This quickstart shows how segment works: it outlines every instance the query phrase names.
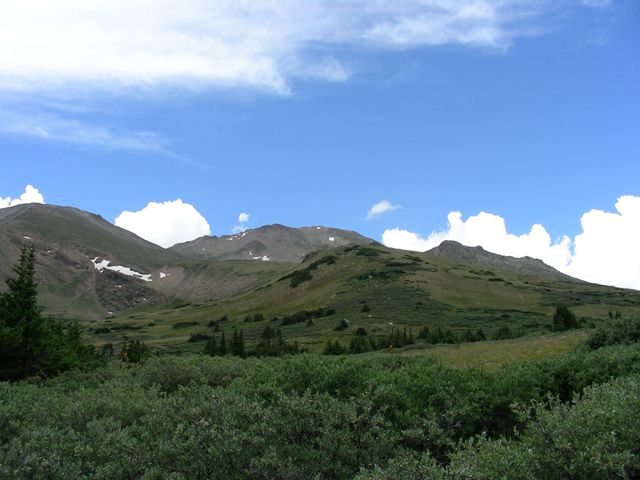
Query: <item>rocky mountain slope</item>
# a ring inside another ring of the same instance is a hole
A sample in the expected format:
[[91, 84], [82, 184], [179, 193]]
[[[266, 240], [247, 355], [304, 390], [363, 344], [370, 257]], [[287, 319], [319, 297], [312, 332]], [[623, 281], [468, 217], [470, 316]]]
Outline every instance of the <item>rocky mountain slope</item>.
[[368, 245], [379, 245], [376, 241], [365, 237], [355, 232], [319, 226], [296, 228], [276, 224], [264, 226], [228, 236], [204, 236], [189, 242], [181, 243], [170, 247], [169, 251], [202, 259], [231, 260], [254, 260], [301, 263], [309, 253], [322, 250], [326, 250], [351, 244]]
[[499, 269], [519, 273], [531, 275], [546, 279], [554, 280], [581, 281], [562, 273], [546, 264], [540, 260], [529, 257], [517, 258], [508, 256], [504, 256], [486, 251], [481, 246], [473, 247], [468, 247], [454, 241], [446, 240], [436, 247], [424, 253], [426, 253], [453, 260], [464, 264], [487, 268]]
[[36, 255], [36, 279], [39, 284], [39, 300], [47, 313], [82, 318], [101, 318], [107, 315], [120, 313], [141, 305], [159, 305], [168, 303], [177, 298], [213, 300], [246, 291], [288, 270], [292, 267], [273, 264], [251, 267], [244, 265], [217, 265], [209, 261], [194, 261], [178, 253], [166, 250], [108, 222], [99, 216], [73, 208], [39, 204], [24, 204], [0, 210], [0, 291], [5, 288], [5, 279], [13, 274], [11, 268], [16, 264], [22, 244], [34, 245]]

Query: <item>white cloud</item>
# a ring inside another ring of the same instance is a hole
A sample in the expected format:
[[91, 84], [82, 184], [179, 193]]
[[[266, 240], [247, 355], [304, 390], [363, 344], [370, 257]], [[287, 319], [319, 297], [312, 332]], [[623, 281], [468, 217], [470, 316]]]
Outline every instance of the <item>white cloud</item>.
[[63, 119], [51, 114], [38, 114], [30, 115], [6, 111], [0, 113], [0, 132], [7, 134], [15, 134], [29, 136], [47, 140], [57, 140], [71, 143], [95, 146], [111, 150], [118, 150], [123, 149], [152, 151], [176, 157], [164, 148], [165, 141], [152, 132], [141, 132], [119, 135], [112, 132], [105, 128], [92, 126], [76, 120]]
[[570, 275], [590, 281], [603, 284], [640, 289], [640, 197], [628, 196], [621, 196], [615, 206], [618, 213], [608, 213], [598, 210], [592, 210], [584, 214], [581, 219], [583, 233], [577, 235], [574, 241], [574, 255], [571, 263], [565, 271]]
[[[249, 219], [250, 215], [246, 213], [242, 212], [238, 217], [238, 221], [242, 224], [245, 224], [249, 222]], [[232, 232], [234, 234], [240, 233], [245, 231], [249, 228], [245, 225], [238, 225], [233, 227]]]
[[[528, 0], [509, 2], [502, 0], [421, 0], [372, 2], [368, 0], [296, 2], [281, 0], [260, 0], [249, 2], [222, 0], [136, 0], [92, 0], [22, 0], [0, 2], [0, 42], [11, 47], [0, 49], [0, 88], [15, 90], [69, 91], [70, 87], [84, 86], [107, 91], [119, 91], [123, 88], [147, 89], [154, 86], [179, 85], [186, 87], [244, 85], [280, 93], [288, 93], [290, 78], [314, 76], [330, 81], [343, 81], [350, 77], [349, 68], [326, 47], [358, 46], [368, 48], [411, 48], [427, 45], [458, 44], [502, 49], [517, 37], [531, 34], [531, 22], [544, 22], [545, 11], [558, 7], [551, 2]], [[585, 4], [593, 4], [597, 0], [585, 0]]]
[[599, 210], [592, 210], [584, 214], [581, 220], [583, 232], [572, 241], [567, 235], [553, 242], [543, 225], [534, 225], [529, 233], [518, 236], [507, 233], [504, 218], [483, 212], [462, 221], [460, 212], [451, 212], [448, 216], [449, 224], [446, 230], [432, 233], [425, 239], [418, 234], [399, 229], [386, 230], [382, 236], [383, 243], [388, 247], [418, 251], [425, 251], [435, 247], [445, 240], [454, 240], [468, 246], [481, 246], [487, 250], [498, 254], [519, 257], [528, 256], [541, 259], [549, 265], [569, 275], [595, 283], [640, 289], [640, 197], [624, 196], [619, 198], [615, 206], [618, 213], [606, 213]]
[[21, 204], [26, 203], [38, 203], [45, 204], [44, 199], [42, 194], [37, 189], [30, 185], [27, 185], [23, 194], [18, 198], [12, 200], [10, 196], [4, 199], [0, 195], [0, 208], [4, 208]]
[[202, 236], [211, 234], [210, 227], [205, 219], [192, 205], [183, 203], [180, 199], [161, 203], [150, 202], [146, 207], [136, 212], [123, 211], [115, 220], [115, 225], [130, 231], [149, 241], [166, 248], [178, 243], [192, 240]]
[[383, 200], [372, 207], [367, 214], [366, 220], [371, 220], [378, 217], [383, 213], [396, 209], [401, 208], [400, 206], [394, 206], [389, 202], [387, 200]]

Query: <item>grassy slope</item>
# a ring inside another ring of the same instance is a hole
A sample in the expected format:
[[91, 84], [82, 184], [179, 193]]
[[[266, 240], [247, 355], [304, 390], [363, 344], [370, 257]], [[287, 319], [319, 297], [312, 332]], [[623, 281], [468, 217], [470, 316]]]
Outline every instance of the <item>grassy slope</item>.
[[[304, 323], [281, 327], [285, 339], [295, 340], [312, 351], [321, 351], [327, 340], [339, 339], [346, 346], [358, 327], [364, 327], [373, 337], [387, 334], [392, 327], [410, 328], [416, 336], [420, 328], [441, 326], [457, 332], [482, 328], [488, 336], [505, 324], [514, 331], [537, 336], [548, 329], [555, 304], [569, 305], [577, 315], [591, 322], [604, 317], [609, 310], [629, 311], [640, 306], [640, 292], [600, 286], [577, 282], [557, 282], [505, 271], [487, 271], [425, 254], [416, 254], [383, 248], [344, 247], [321, 253], [296, 268], [302, 270], [330, 255], [335, 256], [335, 264], [322, 264], [311, 272], [312, 279], [292, 289], [289, 280], [272, 280], [250, 292], [219, 301], [175, 304], [169, 307], [140, 310], [91, 325], [92, 328], [118, 325], [139, 330], [113, 330], [110, 334], [91, 335], [93, 342], [119, 341], [125, 333], [131, 339], [137, 338], [166, 351], [202, 351], [203, 343], [186, 343], [190, 335], [197, 333], [211, 334], [214, 330], [206, 324], [227, 315], [229, 320], [220, 324], [229, 340], [234, 328], [242, 328], [248, 345], [256, 341], [267, 323], [279, 329], [281, 316], [299, 311], [331, 307], [337, 311], [336, 315], [314, 319], [311, 326]], [[245, 316], [262, 313], [267, 320], [261, 322], [243, 322]], [[265, 268], [260, 262], [246, 262], [243, 266], [247, 275], [252, 269]], [[349, 328], [342, 333], [332, 330], [343, 318], [349, 322]], [[192, 323], [184, 328], [172, 328], [179, 323]], [[365, 302], [371, 311], [360, 312]], [[272, 317], [278, 317], [278, 321], [269, 322]], [[283, 265], [282, 272], [291, 267]]]

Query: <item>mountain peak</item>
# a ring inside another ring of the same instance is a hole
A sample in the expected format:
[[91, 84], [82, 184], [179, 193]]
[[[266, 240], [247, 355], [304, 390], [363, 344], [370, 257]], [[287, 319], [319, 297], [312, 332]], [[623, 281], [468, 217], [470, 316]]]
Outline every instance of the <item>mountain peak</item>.
[[314, 251], [331, 249], [350, 244], [370, 245], [379, 244], [374, 240], [363, 236], [355, 232], [321, 226], [294, 228], [276, 224], [272, 224], [221, 237], [213, 236], [204, 236], [197, 239], [172, 246], [169, 250], [181, 254], [203, 259], [230, 260], [255, 260], [298, 263], [302, 262], [306, 255]]
[[527, 256], [520, 258], [505, 256], [486, 251], [483, 247], [479, 246], [470, 247], [463, 245], [457, 241], [445, 240], [438, 246], [424, 253], [426, 253], [434, 255], [470, 265], [506, 270], [525, 274], [534, 275], [545, 279], [569, 281], [581, 281], [560, 272], [554, 268], [546, 264], [541, 260], [532, 258]]

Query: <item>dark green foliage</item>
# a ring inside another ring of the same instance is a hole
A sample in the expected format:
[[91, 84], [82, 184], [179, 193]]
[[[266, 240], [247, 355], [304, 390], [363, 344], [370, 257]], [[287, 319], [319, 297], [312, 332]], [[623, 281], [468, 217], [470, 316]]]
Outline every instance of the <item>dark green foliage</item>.
[[175, 324], [174, 324], [172, 328], [175, 329], [181, 329], [199, 325], [199, 323], [197, 322], [179, 322]]
[[246, 315], [243, 320], [244, 323], [248, 323], [252, 322], [252, 316], [250, 315]]
[[[297, 312], [291, 315], [284, 316], [281, 322], [281, 326], [295, 325], [294, 324], [307, 322], [313, 318], [321, 318], [328, 315], [334, 314], [335, 310], [329, 308], [326, 312], [322, 307], [318, 309], [309, 311], [307, 310]], [[332, 311], [333, 310], [333, 313], [329, 313]]]
[[223, 478], [246, 479], [443, 479], [580, 479], [639, 478], [640, 468], [637, 433], [640, 429], [639, 390], [640, 345], [607, 346], [594, 351], [582, 347], [564, 356], [543, 361], [511, 363], [492, 372], [450, 368], [431, 357], [398, 356], [387, 352], [354, 356], [295, 355], [278, 358], [176, 357], [149, 358], [142, 366], [126, 369], [114, 364], [88, 373], [75, 372], [48, 380], [0, 384], [0, 479], [133, 479], [188, 478], [198, 480]]
[[368, 333], [366, 329], [362, 327], [360, 327], [355, 331], [356, 336], [366, 336]]
[[493, 338], [495, 340], [504, 340], [511, 339], [515, 338], [513, 333], [511, 329], [507, 326], [505, 325], [497, 330], [494, 335]]
[[35, 257], [34, 248], [24, 246], [21, 250], [19, 261], [13, 270], [18, 277], [6, 279], [7, 290], [0, 294], [0, 381], [14, 381], [36, 375], [53, 376], [65, 371], [84, 366], [91, 358], [91, 348], [83, 345], [81, 339], [81, 325], [76, 322], [66, 325], [61, 321], [50, 318], [43, 318], [37, 303], [37, 285], [34, 279], [35, 271]]
[[380, 349], [401, 348], [405, 346], [414, 344], [415, 343], [412, 331], [407, 332], [406, 326], [402, 331], [398, 328], [392, 328], [388, 335], [379, 339], [377, 347]]
[[145, 343], [138, 340], [130, 342], [125, 339], [123, 343], [120, 355], [121, 359], [125, 362], [130, 363], [139, 363], [152, 355]]
[[351, 339], [349, 346], [345, 352], [351, 354], [356, 354], [374, 351], [378, 349], [375, 340], [367, 338], [363, 336], [357, 336]]
[[205, 345], [203, 352], [203, 354], [211, 356], [217, 356], [219, 351], [215, 335], [212, 335], [209, 339]]
[[444, 330], [442, 327], [438, 326], [432, 331], [427, 327], [423, 327], [418, 334], [418, 338], [422, 339], [431, 344], [454, 344], [459, 343], [457, 336], [449, 329]]
[[360, 247], [357, 252], [357, 255], [361, 256], [372, 257], [376, 257], [380, 255], [381, 254], [386, 254], [389, 252], [383, 252], [383, 251], [368, 247]]
[[295, 354], [302, 353], [297, 342], [290, 343], [283, 339], [281, 330], [271, 328], [267, 323], [261, 335], [261, 339], [256, 346], [249, 351], [249, 356], [262, 357], [272, 357], [281, 356], [287, 354]]
[[225, 333], [223, 332], [222, 331], [220, 341], [217, 350], [217, 355], [221, 356], [225, 356], [229, 352], [226, 340]]
[[630, 344], [640, 341], [640, 313], [636, 312], [627, 316], [618, 315], [618, 311], [615, 316], [610, 314], [609, 319], [597, 325], [595, 331], [591, 333], [586, 343], [590, 348], [595, 350], [604, 346], [623, 344]]
[[364, 313], [371, 311], [371, 309], [368, 304], [365, 303], [361, 309], [361, 312]]
[[253, 315], [253, 322], [261, 322], [265, 320], [265, 319], [264, 315], [260, 313], [257, 313]]
[[578, 322], [574, 313], [567, 307], [563, 305], [558, 305], [555, 310], [553, 318], [553, 331], [564, 331], [572, 329], [578, 328]]
[[466, 330], [460, 337], [461, 344], [462, 343], [471, 343], [476, 342], [479, 340], [478, 339], [470, 330]]
[[344, 319], [332, 330], [337, 331], [343, 331], [347, 329], [348, 329], [349, 326], [347, 321]]
[[207, 341], [211, 338], [210, 335], [205, 334], [201, 333], [195, 333], [197, 334], [192, 334], [188, 340], [187, 341], [192, 343], [197, 342]]
[[323, 351], [323, 355], [341, 355], [346, 352], [345, 351], [345, 350], [341, 345], [338, 340], [333, 341], [332, 343], [329, 339]]
[[239, 331], [236, 329], [230, 342], [229, 343], [229, 348], [231, 355], [243, 358], [246, 356], [244, 339], [242, 330]]
[[336, 263], [336, 257], [332, 255], [327, 255], [321, 259], [314, 262], [307, 267], [303, 269], [295, 271], [289, 274], [282, 277], [277, 281], [280, 281], [290, 279], [290, 287], [295, 288], [304, 282], [311, 280], [313, 277], [311, 272], [317, 269], [320, 265], [325, 264], [332, 265]]
[[110, 328], [106, 327], [99, 327], [94, 330], [94, 334], [107, 334], [111, 332]]

